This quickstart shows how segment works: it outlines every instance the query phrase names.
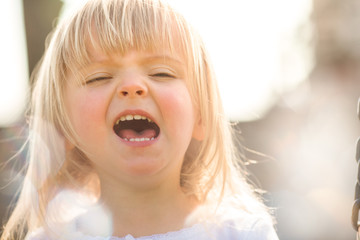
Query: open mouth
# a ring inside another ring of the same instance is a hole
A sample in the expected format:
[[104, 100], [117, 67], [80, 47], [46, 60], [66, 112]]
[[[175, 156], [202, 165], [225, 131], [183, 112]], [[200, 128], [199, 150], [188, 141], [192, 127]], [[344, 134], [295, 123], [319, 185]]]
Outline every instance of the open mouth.
[[159, 135], [160, 129], [156, 123], [152, 120], [144, 116], [138, 115], [127, 115], [119, 118], [116, 122], [113, 128], [114, 132], [122, 139], [126, 141], [136, 142], [149, 141], [156, 139]]

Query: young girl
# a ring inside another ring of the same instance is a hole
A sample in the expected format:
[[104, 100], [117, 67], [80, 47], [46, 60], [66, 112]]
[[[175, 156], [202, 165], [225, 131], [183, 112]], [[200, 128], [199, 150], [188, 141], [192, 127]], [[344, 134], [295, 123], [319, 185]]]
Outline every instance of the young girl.
[[270, 216], [265, 206], [257, 199], [252, 188], [248, 185], [233, 143], [229, 124], [225, 119], [215, 79], [204, 46], [199, 37], [181, 15], [160, 0], [90, 0], [72, 16], [60, 23], [53, 33], [42, 61], [34, 77], [29, 122], [30, 127], [28, 168], [18, 202], [3, 232], [1, 239], [26, 239], [30, 240], [47, 239], [198, 239], [277, 239]]

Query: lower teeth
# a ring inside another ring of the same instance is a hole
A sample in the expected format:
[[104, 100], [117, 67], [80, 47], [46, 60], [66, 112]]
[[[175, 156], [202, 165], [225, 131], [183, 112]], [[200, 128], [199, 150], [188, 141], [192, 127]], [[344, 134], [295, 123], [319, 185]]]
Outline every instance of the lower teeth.
[[154, 140], [154, 137], [150, 138], [152, 139], [148, 138], [129, 138], [131, 139], [124, 138], [125, 141], [136, 142], [140, 142]]

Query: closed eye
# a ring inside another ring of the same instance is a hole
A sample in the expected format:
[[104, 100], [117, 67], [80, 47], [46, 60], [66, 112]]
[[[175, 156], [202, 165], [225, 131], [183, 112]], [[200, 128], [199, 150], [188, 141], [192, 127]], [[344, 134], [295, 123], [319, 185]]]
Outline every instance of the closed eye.
[[149, 75], [152, 77], [165, 78], [175, 78], [177, 77], [173, 75], [165, 72], [160, 72], [158, 73], [153, 74]]
[[100, 77], [95, 77], [90, 79], [86, 81], [86, 84], [90, 84], [96, 82], [107, 80], [109, 80], [113, 78], [110, 76], [98, 76]]

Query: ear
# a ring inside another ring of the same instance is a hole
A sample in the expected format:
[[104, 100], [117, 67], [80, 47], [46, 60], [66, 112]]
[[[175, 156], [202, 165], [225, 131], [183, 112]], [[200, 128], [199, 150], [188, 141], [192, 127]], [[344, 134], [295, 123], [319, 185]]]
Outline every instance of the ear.
[[194, 125], [194, 127], [192, 137], [197, 140], [200, 141], [202, 141], [204, 139], [205, 135], [205, 127], [202, 122], [201, 117], [198, 116]]

